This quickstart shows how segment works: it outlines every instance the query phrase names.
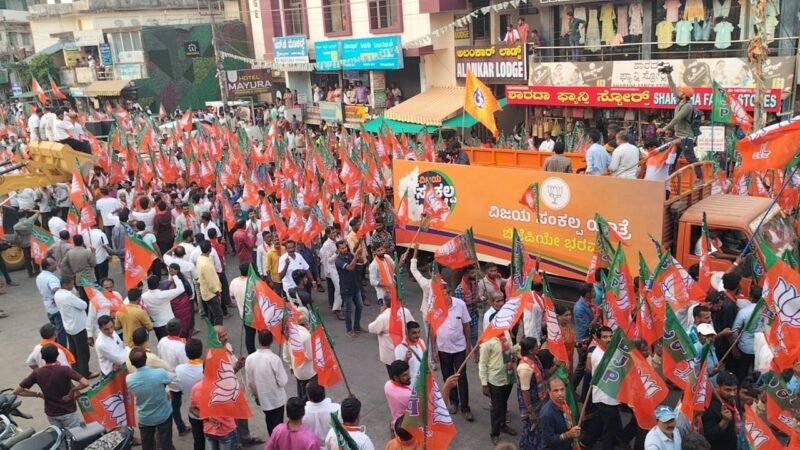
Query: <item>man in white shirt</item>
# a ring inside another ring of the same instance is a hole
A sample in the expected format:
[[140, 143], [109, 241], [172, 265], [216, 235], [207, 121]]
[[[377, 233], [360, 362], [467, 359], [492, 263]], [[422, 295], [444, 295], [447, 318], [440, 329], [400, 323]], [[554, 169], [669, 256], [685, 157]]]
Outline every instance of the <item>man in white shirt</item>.
[[[306, 308], [302, 307], [298, 309], [298, 314], [296, 330], [292, 330], [296, 334], [296, 338], [298, 342], [302, 344], [304, 357], [304, 361], [299, 365], [291, 344], [287, 341], [283, 347], [283, 359], [290, 365], [297, 384], [297, 396], [304, 401], [307, 399], [307, 387], [309, 383], [318, 379], [314, 369], [313, 357], [311, 345], [311, 336], [309, 330], [310, 326], [308, 312]], [[291, 328], [296, 325], [290, 324]]]
[[102, 231], [97, 228], [90, 228], [82, 233], [83, 240], [87, 247], [94, 252], [96, 263], [94, 269], [96, 279], [98, 282], [108, 277], [109, 267], [109, 254], [107, 250], [109, 247], [109, 242], [107, 235]]
[[374, 258], [368, 268], [370, 284], [375, 288], [379, 306], [390, 303], [390, 292], [393, 287], [394, 281], [394, 271], [395, 273], [394, 261], [386, 255], [386, 245], [373, 246], [373, 250]]
[[[368, 326], [369, 333], [377, 335], [379, 350], [379, 359], [386, 367], [388, 372], [389, 365], [395, 360], [395, 347], [393, 339], [389, 333], [391, 309], [389, 304]], [[404, 327], [410, 322], [414, 321], [412, 314], [407, 308], [403, 307], [396, 312]]]
[[[166, 325], [167, 336], [159, 340], [157, 347], [159, 357], [168, 365], [173, 373], [180, 364], [184, 364], [188, 362], [184, 339], [179, 336], [181, 329], [181, 321], [173, 317]], [[172, 416], [180, 436], [184, 435], [190, 430], [186, 425], [181, 414], [182, 398], [182, 390], [175, 377], [168, 387], [170, 393], [172, 409]]]
[[[438, 360], [442, 371], [442, 375], [445, 380], [456, 372], [470, 351], [471, 341], [470, 315], [465, 303], [462, 299], [449, 296], [448, 315], [436, 334], [432, 336], [432, 348], [438, 348], [438, 353], [434, 354], [434, 360]], [[448, 408], [451, 415], [457, 413], [459, 409], [463, 412], [466, 420], [472, 422], [474, 419], [469, 406], [469, 389], [466, 371], [461, 371], [458, 383], [458, 389], [451, 389]]]
[[140, 209], [135, 210], [131, 211], [131, 218], [137, 221], [144, 223], [145, 231], [152, 232], [153, 228], [153, 223], [156, 212], [155, 209], [150, 207], [150, 199], [147, 197], [141, 197], [139, 200]]
[[[198, 277], [195, 265], [186, 258], [186, 247], [179, 245], [174, 248], [166, 252], [163, 257], [166, 265], [169, 266], [173, 264], [177, 264], [185, 278], [195, 284], [198, 278]], [[193, 244], [191, 249], [194, 249]]]
[[256, 398], [256, 402], [261, 408], [265, 415], [268, 432], [271, 435], [275, 427], [283, 422], [284, 410], [287, 399], [285, 388], [288, 378], [280, 357], [272, 352], [270, 348], [273, 342], [273, 336], [269, 329], [258, 333], [259, 349], [245, 359], [245, 370], [248, 389]]
[[340, 233], [338, 227], [332, 226], [326, 230], [327, 238], [319, 250], [319, 256], [324, 275], [326, 277], [328, 293], [328, 302], [334, 313], [339, 320], [343, 320], [341, 290], [340, 290], [338, 273], [335, 266], [335, 260], [337, 255], [336, 246], [337, 239], [340, 239]]
[[617, 146], [612, 153], [611, 162], [608, 169], [611, 175], [615, 177], [635, 179], [637, 177], [639, 169], [639, 161], [647, 154], [642, 150], [630, 143], [631, 138], [631, 134], [624, 130], [620, 130], [616, 136]]
[[41, 350], [44, 345], [56, 345], [58, 348], [58, 357], [57, 361], [62, 365], [69, 366], [68, 358], [63, 349], [55, 340], [56, 334], [56, 328], [52, 323], [47, 323], [40, 328], [40, 333], [41, 339], [40, 343], [36, 345], [31, 353], [26, 360], [26, 364], [32, 369], [43, 367], [45, 363], [41, 355]]
[[331, 401], [331, 399], [326, 397], [325, 387], [319, 385], [316, 381], [312, 381], [307, 387], [307, 392], [308, 400], [305, 406], [305, 414], [303, 418], [303, 425], [310, 430], [323, 442], [331, 428], [331, 413], [336, 413], [341, 422], [340, 405]]
[[56, 115], [52, 111], [52, 107], [46, 105], [43, 109], [44, 113], [41, 118], [39, 124], [40, 130], [39, 135], [40, 139], [44, 140], [45, 139], [51, 142], [55, 140], [55, 136], [53, 127], [56, 119]]
[[[282, 279], [283, 291], [288, 293], [289, 289], [295, 288], [296, 284], [292, 277], [292, 273], [296, 270], [305, 270], [308, 275], [310, 266], [300, 254], [296, 253], [296, 243], [290, 240], [285, 243], [286, 252], [280, 256], [278, 265], [279, 269], [279, 273]], [[314, 281], [311, 283], [316, 287], [316, 282]]]
[[[241, 318], [244, 319], [244, 303], [246, 294], [250, 264], [245, 263], [239, 265], [240, 276], [232, 280], [229, 287], [230, 294], [238, 309]], [[255, 352], [255, 348], [256, 330], [248, 325], [244, 324], [245, 334], [245, 345], [248, 355]]]
[[106, 315], [98, 317], [97, 323], [100, 331], [95, 341], [95, 350], [97, 354], [99, 367], [103, 376], [107, 376], [114, 371], [122, 367], [126, 362], [126, 353], [124, 344], [117, 333], [114, 330], [114, 320], [109, 316]]
[[167, 323], [175, 317], [171, 305], [170, 301], [185, 292], [183, 283], [177, 276], [171, 277], [176, 287], [172, 289], [163, 290], [159, 289], [160, 279], [158, 275], [151, 275], [147, 280], [148, 291], [142, 293], [142, 302], [146, 308], [152, 320], [155, 333], [158, 341], [167, 336]]
[[90, 379], [98, 376], [98, 374], [89, 372], [89, 349], [86, 328], [87, 315], [85, 310], [87, 305], [82, 299], [71, 292], [74, 287], [74, 279], [70, 277], [62, 277], [61, 282], [61, 288], [57, 290], [54, 296], [54, 301], [61, 315], [65, 331], [67, 334], [69, 348], [75, 357], [76, 363], [73, 368], [87, 379]]
[[107, 187], [101, 187], [100, 192], [102, 197], [96, 201], [96, 208], [102, 217], [104, 230], [110, 241], [110, 239], [113, 228], [119, 223], [118, 213], [122, 208], [120, 201], [115, 197], [111, 196]]
[[50, 232], [53, 236], [57, 238], [62, 230], [66, 230], [66, 222], [57, 215], [53, 215], [48, 221], [47, 225]]
[[39, 108], [36, 108], [35, 112], [28, 118], [27, 124], [29, 135], [29, 142], [32, 142], [41, 140], [40, 135], [40, 117], [43, 111]]
[[270, 250], [272, 242], [271, 231], [266, 230], [261, 233], [261, 243], [257, 244], [256, 251], [256, 269], [259, 275], [263, 279], [267, 279], [268, 275], [267, 264], [266, 257], [267, 259], [267, 254]]
[[[342, 402], [340, 412], [342, 419], [342, 426], [349, 434], [360, 450], [375, 450], [374, 445], [366, 433], [365, 427], [360, 425], [361, 402], [353, 396], [347, 398]], [[330, 429], [324, 441], [326, 450], [340, 450], [336, 430]]]
[[545, 132], [543, 137], [543, 141], [540, 143], [539, 147], [539, 151], [553, 151], [555, 145], [555, 141], [551, 138], [551, 136], [549, 132]]
[[[115, 318], [108, 307], [97, 311], [94, 304], [90, 302], [87, 319], [87, 336], [90, 347], [94, 345], [95, 340], [100, 334], [99, 326], [97, 322], [98, 318], [105, 315]], [[114, 280], [110, 278], [107, 278], [100, 280], [103, 289], [112, 295], [114, 295], [123, 304], [123, 298], [119, 292], [114, 291]]]
[[415, 386], [416, 377], [417, 377], [425, 349], [425, 344], [421, 338], [422, 332], [420, 325], [414, 321], [410, 321], [405, 324], [406, 332], [406, 339], [396, 347], [394, 353], [395, 360], [401, 360], [406, 362], [409, 366], [409, 374], [411, 378], [411, 385]]
[[58, 110], [56, 113], [56, 119], [54, 120], [53, 127], [54, 141], [61, 143], [71, 139], [74, 128], [69, 118], [65, 114], [64, 110]]
[[[597, 418], [602, 424], [602, 430], [601, 441], [604, 448], [614, 448], [617, 438], [621, 431], [620, 426], [619, 401], [611, 397], [596, 386], [592, 386], [592, 399], [597, 411]], [[593, 369], [598, 367], [613, 336], [613, 332], [610, 327], [602, 326], [595, 336], [598, 345], [591, 354], [591, 364]], [[619, 140], [619, 133], [616, 138]]]
[[201, 217], [201, 223], [200, 228], [203, 235], [207, 240], [209, 239], [208, 232], [209, 229], [215, 229], [217, 232], [217, 236], [223, 236], [218, 226], [211, 220], [211, 216], [210, 212], [203, 212], [200, 217]]

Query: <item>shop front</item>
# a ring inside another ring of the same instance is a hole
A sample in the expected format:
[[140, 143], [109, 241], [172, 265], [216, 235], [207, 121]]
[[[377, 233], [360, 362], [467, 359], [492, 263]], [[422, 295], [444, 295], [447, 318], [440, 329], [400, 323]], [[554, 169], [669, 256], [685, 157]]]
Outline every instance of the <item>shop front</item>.
[[[565, 144], [567, 151], [584, 151], [590, 144], [587, 133], [591, 127], [604, 131], [612, 124], [632, 130], [637, 137], [652, 137], [653, 130], [670, 121], [677, 101], [668, 85], [666, 76], [658, 71], [660, 64], [669, 63], [673, 68], [672, 76], [678, 86], [691, 86], [694, 90], [693, 105], [705, 115], [705, 122], [710, 122], [714, 81], [739, 101], [748, 112], [754, 110], [755, 84], [748, 62], [742, 58], [719, 58], [715, 59], [551, 63], [535, 64], [531, 69], [528, 85], [507, 85], [505, 91], [509, 105], [519, 105], [525, 108], [525, 130], [534, 140], [537, 147], [546, 132]], [[793, 86], [794, 68], [793, 57], [772, 57], [766, 64], [773, 69], [765, 73], [766, 95], [764, 99], [765, 110], [773, 115], [779, 113], [783, 102], [791, 98]], [[724, 138], [718, 144], [723, 146]]]
[[[309, 56], [307, 38], [303, 35], [292, 35], [294, 36], [277, 37], [273, 38], [274, 60], [275, 68], [280, 70], [285, 76], [286, 87], [293, 92], [297, 90], [297, 98], [290, 96], [292, 105], [285, 105], [290, 108], [295, 107], [302, 108], [310, 104], [311, 92], [311, 74], [313, 67], [309, 62]], [[287, 100], [282, 95], [282, 100]]]

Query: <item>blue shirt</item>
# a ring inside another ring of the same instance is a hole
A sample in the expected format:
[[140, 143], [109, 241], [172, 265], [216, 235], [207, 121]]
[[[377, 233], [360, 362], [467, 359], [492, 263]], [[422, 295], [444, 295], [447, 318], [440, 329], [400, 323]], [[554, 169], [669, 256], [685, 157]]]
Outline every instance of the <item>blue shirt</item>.
[[36, 285], [42, 297], [46, 312], [49, 315], [58, 314], [59, 311], [54, 302], [54, 291], [61, 287], [59, 278], [54, 273], [44, 270], [43, 269], [36, 279]]
[[580, 342], [589, 338], [589, 326], [592, 322], [593, 316], [592, 310], [582, 296], [575, 304], [573, 308], [573, 314], [575, 325], [576, 342]]
[[585, 157], [587, 165], [586, 172], [589, 175], [595, 175], [599, 176], [603, 175], [608, 168], [611, 162], [611, 158], [610, 156], [603, 146], [598, 143], [593, 143], [588, 149]]
[[800, 389], [800, 378], [799, 378], [795, 375], [794, 374], [787, 384], [787, 387], [790, 392], [794, 395], [796, 395]]
[[[707, 361], [707, 371], [712, 384], [716, 385], [716, 379], [717, 375], [710, 376], [711, 371], [719, 364], [719, 360], [716, 353], [713, 343], [710, 346], [706, 361]], [[699, 359], [702, 355], [703, 347], [702, 343], [698, 342], [694, 344], [697, 353], [698, 363], [699, 365]]]
[[339, 278], [339, 285], [343, 294], [352, 294], [358, 291], [360, 287], [357, 278], [356, 270], [350, 270], [346, 268], [352, 261], [354, 256], [351, 252], [344, 255], [337, 255], [335, 259], [335, 264]]
[[599, 306], [603, 303], [604, 299], [605, 292], [604, 289], [600, 283], [597, 283], [593, 284], [594, 292], [595, 290], [594, 304]]
[[755, 304], [751, 304], [739, 310], [734, 321], [733, 329], [738, 331], [742, 335], [739, 339], [738, 346], [741, 351], [749, 355], [754, 355], [754, 333], [745, 331], [744, 327], [755, 309]]
[[134, 373], [127, 376], [126, 380], [128, 388], [134, 395], [139, 425], [148, 426], [160, 425], [170, 418], [172, 411], [171, 403], [167, 398], [165, 387], [172, 381], [164, 369], [143, 366]]

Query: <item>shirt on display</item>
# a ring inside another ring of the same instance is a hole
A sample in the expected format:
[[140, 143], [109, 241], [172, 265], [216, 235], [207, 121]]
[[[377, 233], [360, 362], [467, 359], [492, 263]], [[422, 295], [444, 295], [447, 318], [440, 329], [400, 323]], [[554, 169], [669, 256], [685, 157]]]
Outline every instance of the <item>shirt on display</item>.
[[666, 11], [666, 21], [671, 22], [677, 22], [679, 19], [679, 10], [681, 5], [680, 0], [666, 0], [663, 7]]
[[734, 28], [732, 24], [728, 22], [721, 22], [716, 24], [714, 28], [715, 36], [715, 47], [719, 49], [725, 49], [731, 47], [731, 34]]
[[731, 0], [722, 0], [724, 1], [716, 0], [712, 0], [713, 8], [713, 18], [723, 18], [727, 19], [730, 14]]
[[656, 33], [658, 45], [656, 46], [660, 49], [665, 49], [671, 47], [673, 44], [673, 36], [674, 26], [671, 22], [667, 21], [661, 21], [656, 27]]
[[682, 46], [686, 46], [690, 43], [691, 39], [691, 34], [693, 26], [692, 22], [684, 20], [678, 22], [675, 26], [676, 36], [676, 44]]
[[642, 35], [642, 23], [643, 9], [641, 1], [637, 1], [630, 4], [628, 8], [629, 22], [629, 27], [628, 31], [630, 35]]
[[703, 22], [693, 22], [693, 36], [695, 41], [705, 41], [709, 40], [711, 28], [711, 24], [710, 20], [707, 20]]

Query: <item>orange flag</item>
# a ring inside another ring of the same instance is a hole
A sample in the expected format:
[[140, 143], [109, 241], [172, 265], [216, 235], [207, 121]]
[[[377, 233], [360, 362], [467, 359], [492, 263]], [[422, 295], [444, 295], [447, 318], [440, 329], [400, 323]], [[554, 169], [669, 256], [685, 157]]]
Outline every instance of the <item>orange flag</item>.
[[400, 204], [397, 210], [395, 218], [395, 222], [397, 226], [406, 229], [408, 225], [410, 220], [409, 215], [409, 203], [408, 192], [404, 191], [400, 201]]
[[565, 341], [560, 327], [555, 309], [551, 298], [551, 294], [548, 281], [543, 277], [544, 289], [543, 301], [544, 305], [543, 310], [547, 331], [547, 340], [549, 349], [554, 358], [559, 361], [566, 363], [571, 363], [571, 357], [567, 350]]
[[204, 375], [200, 389], [199, 410], [199, 417], [203, 419], [217, 417], [225, 417], [246, 419], [253, 416], [247, 401], [244, 387], [237, 376], [230, 356], [227, 349], [222, 344], [212, 324], [206, 320], [208, 337], [207, 342], [208, 350], [204, 364]]
[[800, 139], [800, 116], [790, 119], [767, 127], [750, 134], [736, 144], [736, 148], [742, 156], [741, 170], [745, 172], [765, 172], [771, 169], [783, 170], [794, 157], [797, 150], [797, 143]]
[[62, 100], [66, 100], [67, 99], [66, 95], [62, 93], [53, 79], [53, 78], [48, 75], [50, 87], [53, 95], [56, 99]]
[[441, 276], [438, 272], [438, 264], [433, 263], [431, 286], [431, 296], [429, 304], [429, 308], [426, 312], [426, 321], [431, 327], [431, 333], [436, 334], [441, 326], [446, 320], [448, 316], [450, 298], [443, 285], [443, 281]]
[[744, 418], [744, 427], [748, 443], [750, 443], [752, 449], [757, 450], [779, 450], [785, 448], [775, 436], [767, 423], [762, 420], [758, 414], [753, 411], [752, 406], [746, 404]]
[[768, 344], [774, 355], [773, 363], [778, 369], [783, 370], [790, 368], [800, 355], [800, 327], [797, 323], [797, 313], [800, 309], [800, 275], [784, 262], [779, 259], [767, 273], [764, 278], [763, 289], [763, 297], [777, 314], [766, 334]]
[[318, 377], [319, 385], [326, 387], [332, 387], [342, 381], [343, 376], [329, 338], [322, 322], [316, 310], [312, 307], [310, 311], [311, 331], [311, 339], [314, 369]]
[[41, 264], [47, 256], [47, 252], [50, 246], [54, 245], [54, 239], [52, 235], [44, 229], [37, 226], [33, 226], [30, 238], [31, 257], [36, 264]]
[[283, 328], [284, 324], [284, 299], [276, 294], [265, 282], [255, 284], [256, 300], [256, 306], [257, 310], [255, 314], [258, 323], [263, 323], [266, 329], [270, 331], [273, 335], [275, 342], [282, 345], [285, 341]]
[[234, 214], [232, 207], [229, 200], [220, 195], [220, 200], [222, 204], [223, 208], [223, 214], [226, 225], [229, 231], [233, 230], [237, 223], [237, 219]]
[[115, 295], [114, 293], [102, 288], [84, 277], [77, 281], [79, 285], [84, 287], [85, 291], [96, 311], [107, 310], [114, 312], [122, 310], [125, 308], [123, 300]]
[[35, 78], [32, 78], [32, 92], [36, 94], [39, 101], [42, 105], [46, 104], [47, 102], [47, 98], [42, 88], [38, 82]]
[[136, 287], [147, 275], [149, 269], [156, 257], [154, 250], [147, 244], [140, 240], [133, 231], [127, 224], [123, 224], [126, 232], [125, 241], [125, 285], [128, 290]]
[[415, 439], [419, 443], [424, 443], [424, 448], [431, 450], [448, 450], [451, 441], [457, 431], [448, 411], [447, 406], [433, 376], [428, 364], [428, 350], [426, 349], [423, 354], [418, 375], [405, 411], [402, 425]]
[[494, 137], [498, 137], [499, 133], [495, 122], [494, 113], [502, 110], [497, 100], [490, 89], [483, 83], [468, 69], [467, 79], [465, 85], [465, 90], [464, 111], [486, 127], [490, 131], [493, 133]]
[[478, 345], [500, 335], [509, 330], [519, 321], [524, 311], [533, 300], [531, 290], [525, 291], [518, 291], [517, 294], [506, 301], [503, 306], [494, 316], [478, 339]]
[[76, 162], [76, 167], [73, 168], [72, 179], [70, 189], [70, 200], [77, 210], [82, 210], [87, 198], [86, 187], [82, 176]]

